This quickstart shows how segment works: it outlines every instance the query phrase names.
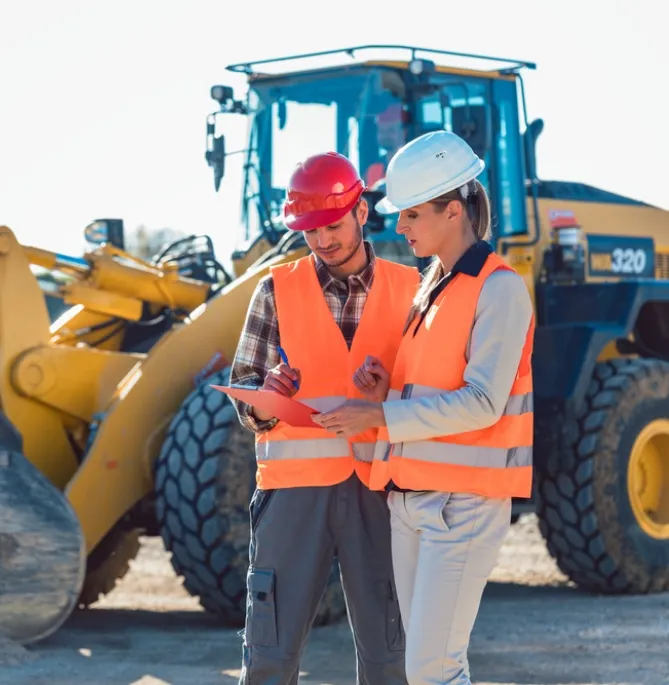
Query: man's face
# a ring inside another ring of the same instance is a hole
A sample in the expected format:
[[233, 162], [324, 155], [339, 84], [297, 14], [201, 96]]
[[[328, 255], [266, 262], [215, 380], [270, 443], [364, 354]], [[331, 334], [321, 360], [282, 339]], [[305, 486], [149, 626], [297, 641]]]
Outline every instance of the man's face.
[[367, 219], [368, 213], [368, 205], [362, 198], [355, 212], [349, 212], [339, 221], [330, 225], [304, 232], [306, 241], [310, 249], [329, 267], [338, 267], [346, 263], [358, 250], [363, 239], [363, 227]]

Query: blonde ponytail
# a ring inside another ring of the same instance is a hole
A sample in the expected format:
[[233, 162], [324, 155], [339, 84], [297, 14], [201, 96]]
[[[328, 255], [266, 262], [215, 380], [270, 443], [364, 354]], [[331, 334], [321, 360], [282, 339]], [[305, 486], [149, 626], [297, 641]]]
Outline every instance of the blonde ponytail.
[[485, 240], [489, 235], [491, 227], [491, 212], [489, 199], [485, 189], [478, 180], [470, 182], [472, 197], [470, 202], [467, 202], [469, 219], [475, 234], [478, 240]]

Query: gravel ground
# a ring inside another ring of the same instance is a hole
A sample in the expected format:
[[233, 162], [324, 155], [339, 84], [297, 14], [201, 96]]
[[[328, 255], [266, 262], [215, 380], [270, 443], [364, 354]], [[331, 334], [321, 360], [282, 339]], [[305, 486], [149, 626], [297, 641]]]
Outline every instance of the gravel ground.
[[[632, 597], [594, 597], [572, 588], [546, 553], [533, 516], [527, 515], [511, 530], [483, 601], [470, 649], [473, 682], [479, 685], [669, 685], [669, 594]], [[87, 611], [76, 613], [57, 634], [28, 650], [0, 641], [0, 683], [17, 685], [228, 685], [236, 682], [241, 654], [238, 631], [218, 628], [183, 589], [174, 574], [159, 539], [147, 537], [130, 573], [109, 596]], [[344, 623], [314, 630], [304, 658], [301, 682], [307, 685], [354, 685], [355, 668], [348, 624]]]

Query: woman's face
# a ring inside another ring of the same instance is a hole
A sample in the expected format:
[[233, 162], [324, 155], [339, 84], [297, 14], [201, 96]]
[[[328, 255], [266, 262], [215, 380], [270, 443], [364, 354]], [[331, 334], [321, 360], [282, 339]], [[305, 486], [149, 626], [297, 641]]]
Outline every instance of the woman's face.
[[429, 257], [440, 253], [449, 242], [459, 237], [462, 231], [462, 206], [459, 201], [454, 200], [445, 205], [440, 206], [427, 202], [400, 212], [396, 230], [398, 234], [403, 235], [408, 242], [416, 257]]

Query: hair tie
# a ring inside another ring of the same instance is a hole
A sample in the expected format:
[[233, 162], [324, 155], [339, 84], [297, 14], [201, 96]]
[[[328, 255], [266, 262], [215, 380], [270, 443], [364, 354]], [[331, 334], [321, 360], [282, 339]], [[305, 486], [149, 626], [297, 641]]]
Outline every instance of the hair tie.
[[477, 198], [476, 186], [474, 182], [468, 182], [459, 188], [459, 192], [463, 200], [469, 205], [475, 205]]

